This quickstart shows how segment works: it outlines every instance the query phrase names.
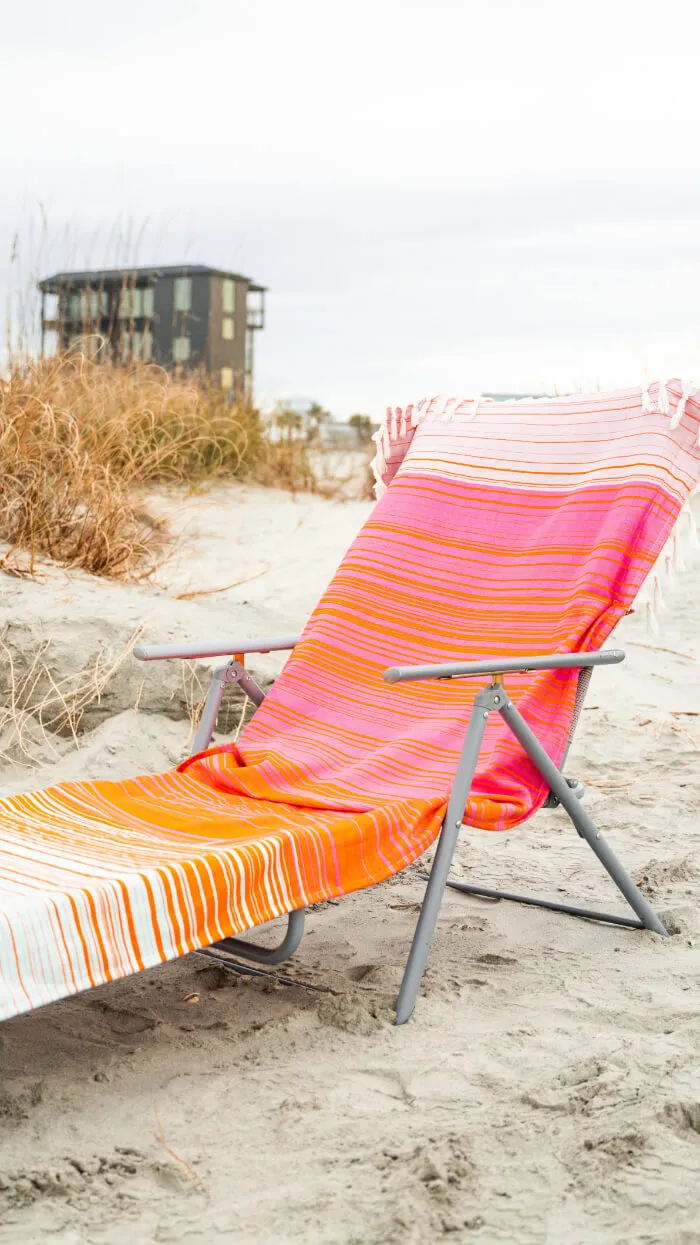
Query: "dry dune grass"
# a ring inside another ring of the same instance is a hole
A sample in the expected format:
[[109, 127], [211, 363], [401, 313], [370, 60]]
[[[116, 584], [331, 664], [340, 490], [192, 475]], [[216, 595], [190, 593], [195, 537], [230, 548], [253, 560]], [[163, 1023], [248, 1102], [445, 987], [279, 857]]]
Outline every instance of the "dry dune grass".
[[118, 668], [126, 661], [139, 637], [140, 627], [134, 633], [122, 650], [115, 655], [103, 654], [79, 673], [60, 678], [52, 672], [50, 660], [50, 641], [46, 641], [35, 650], [25, 668], [17, 669], [11, 648], [0, 637], [0, 657], [4, 671], [0, 717], [0, 762], [28, 765], [54, 758], [58, 741], [62, 738], [76, 740], [84, 710], [99, 699]]
[[6, 380], [0, 380], [0, 539], [11, 545], [0, 566], [9, 572], [33, 571], [37, 555], [108, 577], [142, 577], [153, 571], [164, 546], [164, 533], [138, 496], [138, 489], [150, 483], [196, 483], [218, 477], [242, 477], [264, 484], [296, 490], [313, 490], [316, 482], [304, 442], [271, 438], [254, 410], [244, 405], [232, 406], [198, 375], [174, 376], [150, 364], [120, 367], [96, 363], [76, 350], [50, 359], [15, 362]]

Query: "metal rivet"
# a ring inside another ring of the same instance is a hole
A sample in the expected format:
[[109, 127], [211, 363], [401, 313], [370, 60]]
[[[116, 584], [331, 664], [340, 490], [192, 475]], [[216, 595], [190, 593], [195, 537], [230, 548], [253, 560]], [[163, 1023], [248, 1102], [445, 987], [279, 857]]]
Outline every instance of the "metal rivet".
[[496, 704], [500, 703], [500, 697], [499, 695], [495, 695], [494, 698], [494, 703]]
[[488, 717], [488, 711], [484, 711], [483, 714], [483, 716], [486, 720]]

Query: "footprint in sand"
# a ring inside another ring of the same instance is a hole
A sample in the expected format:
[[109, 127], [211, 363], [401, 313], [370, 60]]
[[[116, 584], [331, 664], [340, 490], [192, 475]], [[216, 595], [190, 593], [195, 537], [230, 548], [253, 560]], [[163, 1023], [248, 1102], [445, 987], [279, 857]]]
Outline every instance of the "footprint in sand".
[[384, 1199], [389, 1209], [397, 1201], [405, 1208], [408, 1189], [412, 1190], [414, 1226], [420, 1225], [424, 1216], [430, 1221], [431, 1233], [429, 1237], [424, 1234], [423, 1239], [436, 1239], [448, 1233], [459, 1233], [465, 1228], [469, 1230], [484, 1225], [481, 1216], [475, 1217], [479, 1204], [474, 1200], [477, 1193], [476, 1168], [468, 1153], [464, 1138], [453, 1132], [439, 1139], [430, 1139], [410, 1149], [394, 1148], [384, 1150], [378, 1164], [383, 1174], [382, 1184]]
[[44, 1198], [64, 1198], [71, 1204], [79, 1205], [97, 1195], [102, 1201], [110, 1186], [118, 1185], [123, 1181], [138, 1175], [147, 1168], [145, 1157], [139, 1150], [125, 1147], [115, 1149], [110, 1156], [67, 1157], [47, 1168], [0, 1173], [0, 1206], [7, 1210], [27, 1207]]
[[666, 1123], [671, 1125], [678, 1134], [685, 1137], [695, 1134], [700, 1140], [700, 1102], [692, 1101], [680, 1101], [678, 1102], [670, 1102], [665, 1105], [663, 1112], [663, 1118]]
[[0, 1123], [19, 1123], [29, 1118], [31, 1109], [37, 1106], [42, 1102], [43, 1094], [43, 1086], [41, 1082], [35, 1082], [25, 1091], [18, 1093], [12, 1093], [0, 1086]]
[[587, 1115], [601, 1106], [606, 1097], [619, 1100], [620, 1086], [628, 1074], [626, 1070], [602, 1059], [589, 1058], [576, 1063], [556, 1076], [553, 1080], [536, 1091], [523, 1094], [521, 1101], [535, 1108], [562, 1112], [575, 1115]]
[[109, 1029], [118, 1036], [132, 1036], [155, 1028], [158, 1023], [157, 1018], [150, 1014], [133, 1009], [119, 1008], [100, 1000], [90, 1000], [90, 1006], [102, 1014]]

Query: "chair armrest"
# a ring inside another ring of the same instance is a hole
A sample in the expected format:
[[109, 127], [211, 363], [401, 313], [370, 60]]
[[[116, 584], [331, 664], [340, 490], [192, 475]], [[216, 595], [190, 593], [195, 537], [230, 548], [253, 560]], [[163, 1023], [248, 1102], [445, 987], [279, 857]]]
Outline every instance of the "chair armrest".
[[385, 671], [383, 677], [386, 682], [392, 683], [428, 679], [448, 679], [500, 674], [511, 672], [528, 672], [534, 670], [578, 668], [620, 663], [625, 657], [624, 651], [617, 649], [607, 649], [596, 652], [587, 652], [506, 658], [497, 658], [468, 662], [390, 668]]
[[186, 642], [162, 645], [137, 645], [133, 651], [136, 658], [141, 661], [149, 661], [175, 658], [186, 659], [207, 658], [221, 656], [231, 656], [249, 653], [264, 653], [293, 649], [301, 638], [298, 634], [251, 639], [225, 639], [218, 641], [204, 641]]

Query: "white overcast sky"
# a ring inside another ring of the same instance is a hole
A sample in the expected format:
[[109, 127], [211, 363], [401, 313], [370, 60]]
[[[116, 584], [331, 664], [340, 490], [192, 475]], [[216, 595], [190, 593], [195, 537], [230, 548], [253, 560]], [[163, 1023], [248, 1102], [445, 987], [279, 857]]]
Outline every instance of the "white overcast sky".
[[[257, 395], [260, 402], [306, 395], [343, 416], [442, 391], [525, 391], [637, 382], [643, 369], [700, 376], [700, 23], [695, 2], [632, 0], [251, 0], [123, 0], [112, 6], [89, 0], [4, 0], [0, 25], [0, 284], [4, 302], [30, 271], [129, 262], [202, 262], [239, 271], [268, 286], [268, 326], [258, 339]], [[38, 244], [40, 200], [48, 218], [48, 242]], [[14, 233], [19, 232], [21, 270], [8, 262]]]

